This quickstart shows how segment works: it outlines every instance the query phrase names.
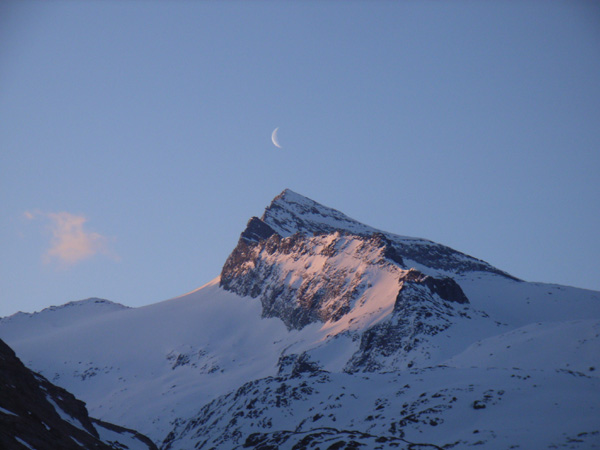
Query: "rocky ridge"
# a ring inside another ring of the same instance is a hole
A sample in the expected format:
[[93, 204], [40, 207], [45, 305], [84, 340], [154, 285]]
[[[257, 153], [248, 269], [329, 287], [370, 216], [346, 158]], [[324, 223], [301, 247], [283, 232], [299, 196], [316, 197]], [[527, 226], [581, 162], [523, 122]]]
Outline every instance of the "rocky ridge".
[[262, 238], [266, 234], [264, 224], [281, 237], [287, 237], [297, 233], [308, 236], [318, 234], [329, 234], [337, 231], [363, 237], [380, 235], [386, 246], [386, 256], [406, 268], [415, 267], [432, 275], [454, 275], [467, 272], [480, 271], [498, 274], [516, 280], [513, 276], [492, 266], [488, 263], [438, 243], [425, 239], [398, 235], [380, 230], [361, 223], [332, 208], [320, 204], [289, 189], [285, 189], [282, 193], [275, 197], [260, 219], [252, 218], [248, 225], [254, 228], [259, 220], [263, 225]]

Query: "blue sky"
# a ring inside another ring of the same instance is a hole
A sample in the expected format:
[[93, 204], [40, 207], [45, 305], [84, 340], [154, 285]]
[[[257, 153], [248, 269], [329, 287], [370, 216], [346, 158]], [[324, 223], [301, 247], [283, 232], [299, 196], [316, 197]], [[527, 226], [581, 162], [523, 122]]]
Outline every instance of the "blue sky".
[[[260, 216], [272, 198], [287, 187], [375, 227], [400, 234], [431, 239], [482, 259], [521, 278], [600, 290], [598, 255], [600, 251], [600, 3], [587, 1], [455, 2], [310, 2], [2, 2], [0, 11], [0, 189], [3, 213], [0, 222], [0, 316], [95, 296], [138, 307], [188, 292], [217, 276], [250, 216]], [[283, 149], [277, 149], [269, 139], [276, 126]]]

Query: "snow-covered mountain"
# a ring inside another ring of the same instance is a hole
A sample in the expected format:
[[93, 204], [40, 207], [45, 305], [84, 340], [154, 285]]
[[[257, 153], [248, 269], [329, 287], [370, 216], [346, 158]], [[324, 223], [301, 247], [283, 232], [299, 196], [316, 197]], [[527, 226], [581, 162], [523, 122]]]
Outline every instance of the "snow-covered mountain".
[[600, 448], [598, 356], [600, 352], [600, 293], [570, 287], [524, 282], [480, 260], [434, 242], [378, 231], [287, 189], [274, 199], [261, 218], [251, 218], [218, 278], [187, 295], [141, 308], [128, 308], [95, 298], [31, 314], [20, 313], [0, 320], [0, 337], [10, 344], [27, 365], [84, 400], [93, 416], [144, 432], [165, 449], [214, 448], [404, 448], [460, 448], [484, 444], [489, 448]]

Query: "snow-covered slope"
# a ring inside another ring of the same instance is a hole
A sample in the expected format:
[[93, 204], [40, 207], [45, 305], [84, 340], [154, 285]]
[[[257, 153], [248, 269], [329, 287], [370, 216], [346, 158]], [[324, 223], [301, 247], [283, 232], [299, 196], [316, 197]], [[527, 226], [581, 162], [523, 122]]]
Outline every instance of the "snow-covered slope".
[[181, 425], [166, 440], [164, 449], [185, 449], [200, 444], [200, 448], [283, 448], [344, 448], [387, 449], [391, 448], [414, 449], [467, 448], [474, 447], [496, 449], [597, 448], [599, 443], [597, 399], [589, 394], [599, 392], [600, 380], [566, 372], [546, 371], [525, 371], [519, 368], [461, 369], [441, 366], [433, 368], [362, 376], [322, 372], [264, 378], [244, 385], [237, 390], [218, 398], [201, 409], [195, 419]]
[[31, 327], [41, 331], [49, 331], [53, 329], [60, 328], [73, 324], [81, 324], [89, 320], [93, 321], [102, 315], [121, 310], [128, 309], [126, 306], [103, 299], [93, 298], [82, 300], [69, 302], [63, 305], [49, 307], [39, 312], [31, 313], [19, 312], [9, 317], [0, 319], [0, 323], [7, 324], [14, 328], [19, 328], [22, 326]]
[[[85, 302], [82, 307], [64, 306], [32, 315], [21, 314], [0, 320], [0, 334], [29, 366], [84, 399], [93, 416], [137, 429], [169, 449], [216, 448], [309, 448], [310, 443], [351, 449], [353, 440], [370, 448], [409, 448], [412, 443], [425, 443], [434, 448], [488, 443], [489, 448], [542, 448], [565, 445], [583, 449], [599, 447], [597, 412], [600, 407], [598, 383], [600, 344], [600, 293], [568, 287], [523, 282], [475, 258], [433, 242], [378, 231], [287, 189], [270, 204], [261, 219], [252, 218], [222, 270], [221, 276], [196, 291], [174, 299], [132, 310], [116, 305]], [[518, 418], [519, 410], [532, 413], [527, 421]]]
[[61, 327], [43, 328], [10, 318], [3, 319], [0, 326], [2, 336], [22, 357], [23, 361], [57, 384], [62, 386], [85, 400], [92, 414], [100, 419], [149, 430], [152, 438], [159, 440], [172, 428], [169, 422], [194, 410], [215, 395], [234, 388], [241, 382], [270, 374], [269, 369], [275, 366], [284, 342], [275, 348], [273, 342], [287, 337], [286, 327], [278, 320], [261, 320], [259, 303], [222, 291], [216, 280], [203, 288], [179, 298], [137, 309], [120, 309], [89, 317], [81, 323], [71, 323]]

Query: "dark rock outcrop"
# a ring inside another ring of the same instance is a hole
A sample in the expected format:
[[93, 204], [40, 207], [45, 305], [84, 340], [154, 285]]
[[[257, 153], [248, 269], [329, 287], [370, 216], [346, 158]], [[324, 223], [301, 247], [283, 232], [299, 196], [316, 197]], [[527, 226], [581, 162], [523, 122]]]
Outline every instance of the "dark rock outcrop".
[[274, 230], [264, 222], [256, 217], [252, 217], [249, 221], [244, 231], [241, 236], [242, 239], [249, 242], [259, 242], [265, 239], [268, 239], [271, 235], [276, 234]]
[[18, 358], [9, 346], [0, 340], [0, 449], [15, 450], [33, 448], [40, 450], [51, 450], [62, 449], [67, 450], [94, 449], [103, 450], [127, 448], [119, 441], [103, 441], [98, 430], [103, 428], [122, 435], [125, 442], [135, 440], [150, 450], [157, 450], [156, 446], [147, 438], [137, 432], [90, 418], [84, 403], [65, 390], [52, 384], [44, 377], [27, 369]]
[[278, 362], [278, 376], [289, 376], [293, 378], [308, 374], [317, 374], [325, 372], [324, 370], [320, 368], [318, 364], [310, 360], [309, 356], [305, 352], [299, 355], [295, 354], [281, 356]]
[[428, 287], [431, 292], [438, 295], [442, 299], [446, 301], [459, 303], [460, 304], [467, 304], [469, 301], [462, 289], [453, 279], [448, 277], [438, 278], [427, 276], [416, 270], [412, 269], [405, 275], [404, 283], [421, 283]]

